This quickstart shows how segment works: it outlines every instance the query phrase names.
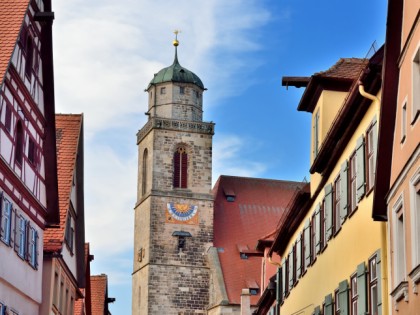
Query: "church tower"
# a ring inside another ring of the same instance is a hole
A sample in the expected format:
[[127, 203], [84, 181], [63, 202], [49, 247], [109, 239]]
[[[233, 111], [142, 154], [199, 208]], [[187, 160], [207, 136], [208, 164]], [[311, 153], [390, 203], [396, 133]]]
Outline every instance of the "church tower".
[[137, 134], [138, 156], [138, 181], [137, 202], [135, 208], [134, 245], [134, 258], [132, 280], [132, 315], [143, 314], [191, 315], [205, 314], [209, 303], [209, 293], [210, 271], [206, 261], [206, 253], [213, 241], [213, 200], [211, 192], [212, 154], [212, 140], [215, 125], [211, 122], [203, 122], [203, 99], [204, 85], [198, 76], [180, 65], [177, 54], [178, 40], [173, 41], [175, 48], [175, 57], [172, 65], [159, 71], [150, 82], [146, 90], [148, 94], [148, 121]]

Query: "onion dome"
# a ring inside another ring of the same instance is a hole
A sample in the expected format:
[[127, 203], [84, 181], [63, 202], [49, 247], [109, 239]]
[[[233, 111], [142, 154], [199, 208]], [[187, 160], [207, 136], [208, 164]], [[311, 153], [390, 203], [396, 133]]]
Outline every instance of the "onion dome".
[[180, 65], [178, 60], [177, 53], [177, 48], [180, 42], [176, 39], [172, 42], [175, 47], [175, 56], [173, 64], [171, 66], [164, 68], [158, 72], [150, 82], [147, 89], [154, 85], [167, 82], [190, 83], [194, 84], [204, 90], [204, 86], [200, 78], [196, 74]]

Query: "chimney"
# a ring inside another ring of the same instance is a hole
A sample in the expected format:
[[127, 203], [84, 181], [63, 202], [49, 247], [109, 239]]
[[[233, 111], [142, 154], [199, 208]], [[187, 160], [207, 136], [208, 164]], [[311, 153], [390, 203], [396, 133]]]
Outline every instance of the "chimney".
[[242, 289], [241, 298], [241, 315], [251, 315], [250, 302], [250, 293], [249, 289]]

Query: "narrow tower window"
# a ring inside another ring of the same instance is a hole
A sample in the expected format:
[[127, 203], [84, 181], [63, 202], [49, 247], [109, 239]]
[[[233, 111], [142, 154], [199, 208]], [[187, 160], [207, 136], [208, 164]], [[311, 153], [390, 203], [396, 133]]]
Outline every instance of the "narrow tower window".
[[147, 183], [147, 167], [148, 151], [149, 150], [145, 149], [143, 154], [142, 169], [142, 196], [146, 193]]
[[22, 165], [23, 151], [23, 129], [21, 121], [20, 120], [17, 124], [16, 133], [15, 152], [15, 161], [20, 165]]
[[28, 78], [32, 77], [31, 76], [32, 67], [33, 63], [33, 43], [32, 39], [30, 35], [28, 35], [26, 42], [26, 46], [25, 48], [26, 52], [26, 56], [25, 73]]
[[176, 188], [187, 188], [187, 166], [188, 158], [187, 153], [184, 147], [180, 147], [175, 151], [174, 156], [174, 168], [173, 187]]

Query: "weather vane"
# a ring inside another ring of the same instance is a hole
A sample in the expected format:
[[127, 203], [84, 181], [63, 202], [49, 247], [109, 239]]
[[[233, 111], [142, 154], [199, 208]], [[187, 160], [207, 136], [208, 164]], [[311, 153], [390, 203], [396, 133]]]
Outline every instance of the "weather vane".
[[174, 39], [173, 44], [175, 47], [179, 45], [179, 41], [177, 39], [178, 34], [182, 31], [180, 30], [176, 30], [174, 31], [175, 37], [175, 41]]

